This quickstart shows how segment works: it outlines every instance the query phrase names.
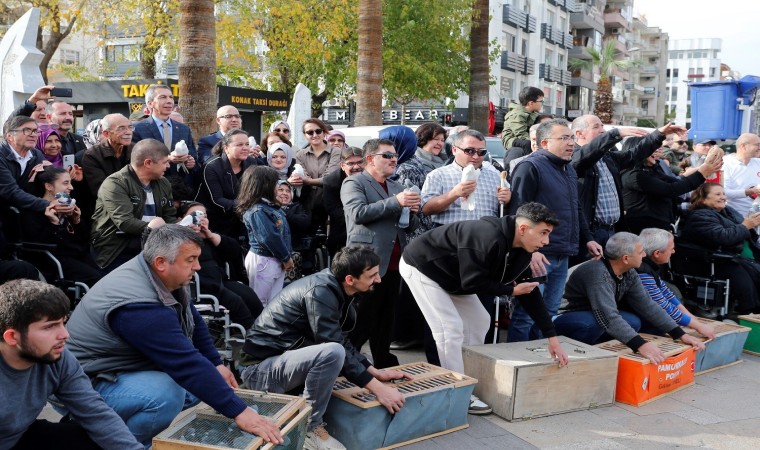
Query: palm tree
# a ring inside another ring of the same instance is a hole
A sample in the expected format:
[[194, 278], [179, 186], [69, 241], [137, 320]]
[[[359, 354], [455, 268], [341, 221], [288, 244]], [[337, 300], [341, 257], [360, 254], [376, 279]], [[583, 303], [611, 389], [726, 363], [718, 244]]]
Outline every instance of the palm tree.
[[595, 101], [594, 114], [605, 124], [611, 124], [614, 112], [613, 107], [612, 85], [610, 81], [610, 76], [614, 70], [625, 70], [639, 65], [641, 62], [637, 60], [621, 59], [615, 60], [616, 46], [616, 41], [613, 39], [606, 39], [603, 43], [601, 51], [591, 48], [586, 48], [591, 59], [587, 60], [576, 58], [571, 58], [568, 62], [568, 67], [572, 70], [592, 70], [598, 67], [600, 78], [594, 96]]
[[382, 10], [382, 0], [359, 0], [358, 53], [357, 72], [356, 113], [354, 122], [355, 126], [376, 125], [382, 125], [382, 91], [383, 71], [382, 48], [382, 27], [383, 23]]
[[489, 114], [488, 104], [489, 100], [489, 62], [488, 57], [489, 50], [488, 46], [489, 0], [474, 0], [473, 5], [470, 41], [470, 81], [468, 113], [470, 127], [487, 134], [489, 130], [488, 120]]
[[215, 127], [214, 119], [216, 115], [217, 102], [216, 73], [216, 52], [215, 48], [216, 34], [214, 7], [214, 0], [180, 0], [180, 28], [179, 85], [180, 105], [181, 111], [185, 118], [185, 122], [191, 129], [195, 136], [204, 136], [214, 131]]

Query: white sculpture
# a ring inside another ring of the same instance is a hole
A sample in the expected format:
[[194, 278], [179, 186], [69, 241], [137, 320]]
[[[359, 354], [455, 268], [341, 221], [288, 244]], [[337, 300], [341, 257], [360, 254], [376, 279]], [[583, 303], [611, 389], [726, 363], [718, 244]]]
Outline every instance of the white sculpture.
[[307, 145], [306, 139], [301, 131], [303, 123], [305, 120], [311, 117], [311, 90], [299, 82], [294, 91], [293, 99], [289, 113], [287, 122], [291, 130], [291, 141], [295, 150], [300, 149]]
[[11, 26], [0, 42], [0, 121], [4, 122], [13, 111], [22, 103], [38, 88], [45, 85], [39, 66], [43, 58], [43, 53], [36, 46], [40, 12], [38, 8], [30, 8], [22, 17]]

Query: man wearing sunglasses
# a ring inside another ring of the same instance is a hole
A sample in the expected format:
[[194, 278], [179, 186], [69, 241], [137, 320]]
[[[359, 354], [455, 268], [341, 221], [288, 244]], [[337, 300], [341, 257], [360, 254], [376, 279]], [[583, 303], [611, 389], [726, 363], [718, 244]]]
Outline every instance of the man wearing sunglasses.
[[223, 137], [225, 133], [233, 129], [241, 129], [242, 125], [242, 120], [239, 111], [234, 106], [226, 105], [219, 108], [216, 114], [216, 122], [220, 130], [198, 140], [198, 156], [201, 164], [205, 164], [206, 161], [211, 158], [211, 151], [215, 144], [219, 142]]
[[664, 143], [665, 147], [663, 150], [663, 160], [667, 162], [673, 174], [678, 175], [684, 170], [679, 164], [687, 157], [688, 144], [685, 138], [680, 137], [676, 134], [668, 134]]
[[[484, 216], [499, 217], [499, 205], [510, 203], [511, 190], [500, 188], [500, 173], [490, 165], [482, 165], [487, 152], [485, 138], [481, 133], [475, 130], [468, 129], [457, 134], [452, 147], [454, 158], [453, 163], [434, 170], [427, 175], [422, 190], [422, 212], [430, 217], [436, 225], [443, 225], [463, 220], [477, 220]], [[481, 170], [478, 180], [462, 181], [462, 171], [470, 163], [476, 169]], [[475, 199], [475, 208], [471, 210], [462, 208], [461, 203], [462, 198]]]

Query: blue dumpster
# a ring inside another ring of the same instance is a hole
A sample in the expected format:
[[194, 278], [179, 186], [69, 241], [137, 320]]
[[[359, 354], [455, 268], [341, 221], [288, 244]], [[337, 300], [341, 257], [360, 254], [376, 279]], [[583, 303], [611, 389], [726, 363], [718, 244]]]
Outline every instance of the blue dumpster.
[[745, 113], [750, 115], [751, 111], [740, 110], [739, 105], [750, 105], [754, 103], [756, 90], [760, 87], [760, 76], [746, 76], [737, 81], [733, 80], [689, 83], [689, 88], [691, 92], [691, 126], [688, 137], [695, 140], [710, 139], [720, 140], [735, 139], [742, 133], [742, 125]]

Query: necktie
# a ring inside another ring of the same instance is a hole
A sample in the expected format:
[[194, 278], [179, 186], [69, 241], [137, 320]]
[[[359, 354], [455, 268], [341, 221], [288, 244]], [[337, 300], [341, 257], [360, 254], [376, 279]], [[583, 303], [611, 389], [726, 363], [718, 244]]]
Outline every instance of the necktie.
[[172, 150], [172, 139], [170, 127], [168, 123], [164, 122], [162, 123], [163, 133], [163, 140], [165, 144], [170, 151]]

